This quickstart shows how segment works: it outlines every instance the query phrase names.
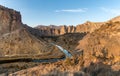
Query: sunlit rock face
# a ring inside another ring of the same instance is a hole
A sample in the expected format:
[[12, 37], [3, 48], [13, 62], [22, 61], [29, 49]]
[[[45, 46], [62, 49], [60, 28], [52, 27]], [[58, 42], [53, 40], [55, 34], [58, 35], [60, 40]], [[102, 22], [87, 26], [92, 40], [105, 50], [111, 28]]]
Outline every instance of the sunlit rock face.
[[84, 52], [84, 57], [85, 59], [83, 60], [86, 60], [86, 64], [89, 64], [90, 62], [87, 62], [91, 60], [91, 62], [97, 61], [98, 60], [99, 62], [99, 60], [107, 64], [112, 65], [112, 64], [120, 62], [120, 49], [119, 51], [120, 47], [120, 30], [119, 32], [120, 28], [120, 22], [109, 22], [105, 24], [101, 26], [102, 27], [92, 33], [85, 36], [83, 40], [79, 41], [79, 43], [77, 47], [77, 49], [82, 49]]
[[118, 22], [119, 21], [120, 23], [120, 16], [116, 16], [118, 17], [113, 18], [110, 20], [108, 21], [114, 22]]
[[36, 27], [35, 28], [41, 31], [41, 35], [44, 36], [56, 36], [65, 34], [70, 33], [75, 33], [75, 26], [65, 26], [67, 25], [55, 26], [56, 25], [44, 26], [40, 25]]
[[57, 26], [51, 26], [53, 27], [49, 26], [44, 26], [40, 25], [36, 27], [35, 28], [41, 31], [41, 35], [50, 36], [56, 36], [65, 34], [70, 33], [90, 33], [100, 28], [102, 24], [103, 25], [105, 23], [99, 22], [100, 23], [96, 22], [91, 22], [87, 21], [86, 23], [77, 25], [78, 26], [69, 26], [65, 25]]
[[87, 21], [86, 23], [82, 24], [76, 26], [76, 32], [77, 32], [80, 33], [78, 32], [83, 33], [91, 33], [100, 28], [104, 23], [100, 22], [93, 22]]
[[20, 12], [18, 12], [12, 9], [7, 8], [3, 6], [0, 6], [0, 55], [6, 56], [9, 55], [13, 56], [16, 55], [31, 54], [39, 54], [41, 49], [40, 47], [44, 45], [43, 43], [38, 40], [29, 33], [29, 31], [22, 26], [24, 26], [21, 21], [21, 17]]
[[20, 12], [14, 11], [16, 10], [6, 8], [2, 6], [0, 6], [0, 35], [5, 34], [3, 33], [8, 33], [17, 29], [21, 28], [22, 26], [21, 17]]

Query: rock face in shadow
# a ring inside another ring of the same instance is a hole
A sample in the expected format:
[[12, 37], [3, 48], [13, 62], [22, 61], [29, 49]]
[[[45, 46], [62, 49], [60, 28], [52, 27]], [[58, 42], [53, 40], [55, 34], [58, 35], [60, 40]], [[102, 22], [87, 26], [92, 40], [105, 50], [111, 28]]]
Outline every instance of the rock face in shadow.
[[[32, 56], [44, 54], [50, 54], [52, 57], [52, 54], [57, 53], [58, 53], [58, 56], [63, 55], [59, 50], [59, 49], [54, 48], [54, 46], [53, 46], [48, 43], [47, 43], [41, 39], [37, 37], [35, 37], [38, 35], [39, 31], [36, 36], [36, 30], [28, 26], [23, 24], [21, 20], [21, 17], [20, 12], [18, 12], [12, 9], [7, 8], [3, 6], [0, 6], [0, 57], [4, 57], [21, 56], [29, 56], [33, 55]], [[54, 53], [51, 52], [53, 52], [53, 51], [54, 49]]]

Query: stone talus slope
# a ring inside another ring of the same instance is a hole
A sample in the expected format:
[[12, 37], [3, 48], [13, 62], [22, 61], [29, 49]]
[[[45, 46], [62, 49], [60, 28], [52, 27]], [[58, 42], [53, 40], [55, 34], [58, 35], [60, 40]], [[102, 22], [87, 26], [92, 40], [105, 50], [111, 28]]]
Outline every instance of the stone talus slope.
[[[28, 26], [23, 24], [21, 20], [21, 16], [20, 13], [12, 9], [7, 8], [3, 6], [0, 6], [0, 56], [4, 57], [7, 56], [22, 56], [26, 55], [28, 56], [35, 55], [48, 54], [48, 52], [51, 56], [57, 53], [58, 53], [58, 57], [59, 56], [64, 54], [60, 52], [59, 49], [58, 49], [42, 40], [43, 39], [39, 39], [31, 32], [34, 32], [34, 29]], [[54, 49], [54, 54], [53, 52]]]
[[88, 64], [91, 62], [87, 62], [91, 60], [92, 61], [97, 61], [95, 60], [101, 61], [110, 65], [115, 64], [119, 64], [120, 60], [120, 22], [109, 22], [105, 24], [106, 25], [101, 26], [101, 28], [97, 30], [90, 34], [86, 35], [83, 39], [84, 40], [79, 41], [79, 44], [76, 49], [79, 50], [83, 51], [84, 60], [86, 60], [86, 64]]

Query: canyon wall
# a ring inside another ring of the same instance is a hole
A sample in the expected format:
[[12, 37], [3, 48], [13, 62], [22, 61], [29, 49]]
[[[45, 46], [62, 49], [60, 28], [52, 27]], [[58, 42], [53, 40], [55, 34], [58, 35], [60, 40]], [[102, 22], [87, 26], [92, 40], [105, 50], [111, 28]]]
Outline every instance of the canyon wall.
[[60, 52], [59, 49], [56, 48], [48, 43], [47, 43], [43, 40], [37, 37], [36, 36], [36, 32], [38, 36], [38, 32], [40, 34], [39, 32], [32, 28], [22, 23], [21, 18], [21, 16], [20, 12], [8, 8], [3, 6], [0, 6], [0, 57], [4, 57], [8, 56], [6, 57], [19, 56], [27, 56], [31, 57], [37, 55], [46, 54], [51, 53], [51, 57], [52, 57], [52, 53], [50, 52], [53, 52], [54, 49], [54, 53], [53, 54], [58, 53], [63, 55], [64, 54]]
[[87, 21], [86, 23], [77, 25], [78, 26], [67, 26], [65, 25], [61, 26], [63, 25], [59, 26], [52, 25], [48, 26], [44, 26], [40, 25], [34, 28], [40, 30], [41, 34], [41, 35], [46, 36], [56, 36], [65, 34], [70, 33], [90, 33], [100, 28], [104, 23], [100, 22], [102, 23], [98, 22], [91, 22]]

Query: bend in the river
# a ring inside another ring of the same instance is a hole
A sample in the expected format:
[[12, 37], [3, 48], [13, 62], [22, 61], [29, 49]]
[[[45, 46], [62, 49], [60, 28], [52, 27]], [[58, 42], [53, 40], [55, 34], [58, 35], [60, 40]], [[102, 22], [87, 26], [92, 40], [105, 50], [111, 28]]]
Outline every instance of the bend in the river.
[[60, 51], [62, 51], [65, 55], [65, 56], [70, 58], [71, 57], [72, 57], [71, 53], [70, 53], [65, 49], [60, 46], [53, 43], [50, 43], [60, 49]]

